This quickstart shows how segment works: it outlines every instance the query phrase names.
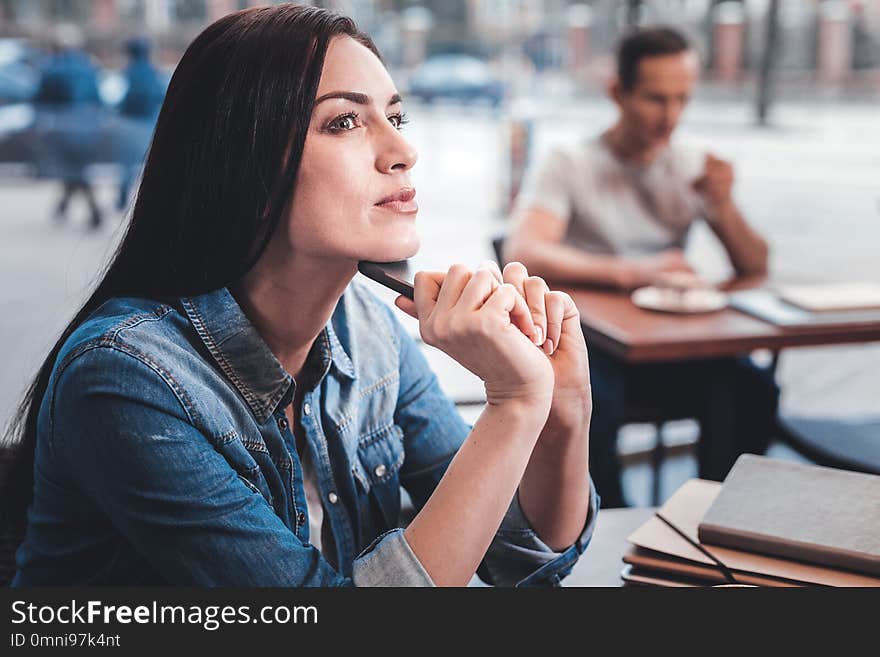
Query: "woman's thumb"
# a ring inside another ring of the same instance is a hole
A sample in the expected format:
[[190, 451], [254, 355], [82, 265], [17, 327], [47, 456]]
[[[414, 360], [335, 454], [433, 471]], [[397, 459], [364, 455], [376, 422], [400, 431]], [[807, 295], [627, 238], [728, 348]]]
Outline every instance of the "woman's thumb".
[[397, 307], [411, 316], [418, 319], [418, 314], [416, 306], [413, 300], [401, 295], [396, 298], [394, 302]]

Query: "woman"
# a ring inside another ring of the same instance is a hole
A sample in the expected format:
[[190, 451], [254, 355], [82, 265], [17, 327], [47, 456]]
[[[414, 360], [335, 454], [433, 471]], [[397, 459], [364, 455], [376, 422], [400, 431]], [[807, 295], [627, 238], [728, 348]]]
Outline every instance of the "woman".
[[[242, 11], [213, 23], [191, 44], [174, 73], [157, 125], [128, 233], [99, 287], [51, 352], [23, 407], [23, 459], [33, 458], [34, 481], [13, 482], [14, 491], [33, 496], [14, 584], [371, 585], [465, 585], [476, 572], [494, 584], [554, 584], [568, 572], [590, 537], [597, 504], [587, 480], [587, 435], [590, 407], [585, 344], [572, 301], [515, 265], [501, 272], [454, 267], [446, 274], [418, 273], [414, 303], [400, 298], [397, 305], [419, 318], [422, 335], [485, 380], [488, 406], [472, 429], [463, 424], [414, 344], [388, 309], [352, 280], [359, 260], [397, 261], [413, 255], [418, 247], [409, 172], [417, 156], [399, 133], [402, 104], [372, 44], [349, 20], [319, 9], [284, 5]], [[401, 485], [407, 490], [418, 513], [405, 530], [397, 528]]]

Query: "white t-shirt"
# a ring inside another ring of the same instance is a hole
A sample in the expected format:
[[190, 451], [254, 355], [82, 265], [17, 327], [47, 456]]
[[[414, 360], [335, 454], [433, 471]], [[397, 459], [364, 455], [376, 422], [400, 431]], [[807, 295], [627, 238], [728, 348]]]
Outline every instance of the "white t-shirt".
[[554, 149], [529, 172], [517, 203], [517, 209], [541, 208], [566, 221], [566, 243], [593, 253], [631, 257], [656, 253], [669, 248], [683, 248], [690, 226], [702, 214], [700, 198], [691, 185], [701, 175], [705, 153], [674, 144], [665, 147], [649, 165], [637, 166], [620, 161], [611, 151], [602, 136], [579, 139], [575, 144]]
[[297, 433], [296, 438], [297, 451], [300, 458], [306, 501], [306, 512], [309, 524], [309, 543], [319, 550], [331, 564], [335, 564], [335, 551], [331, 527], [329, 521], [325, 522], [325, 512], [322, 501], [322, 496], [310, 448], [303, 437]]
[[300, 459], [302, 468], [307, 507], [307, 513], [309, 521], [309, 542], [320, 551], [322, 551], [322, 534], [324, 522], [324, 511], [316, 475], [308, 446], [300, 452]]

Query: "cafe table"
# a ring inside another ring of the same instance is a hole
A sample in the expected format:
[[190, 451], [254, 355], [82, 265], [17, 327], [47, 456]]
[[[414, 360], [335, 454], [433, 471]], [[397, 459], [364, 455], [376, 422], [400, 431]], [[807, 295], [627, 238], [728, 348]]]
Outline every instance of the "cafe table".
[[[599, 289], [557, 286], [571, 295], [580, 313], [585, 337], [588, 343], [629, 363], [666, 362], [696, 359], [746, 355], [757, 350], [766, 349], [775, 352], [785, 348], [880, 341], [880, 319], [873, 322], [838, 322], [806, 327], [780, 327], [731, 308], [703, 314], [681, 315], [644, 310], [634, 305], [626, 293]], [[762, 281], [754, 279], [738, 279], [723, 286], [728, 290], [750, 289]]]
[[[730, 307], [702, 314], [680, 315], [641, 309], [632, 302], [628, 293], [584, 287], [552, 286], [570, 293], [578, 309], [587, 343], [633, 365], [655, 362], [679, 362], [698, 359], [745, 356], [757, 350], [768, 350], [772, 352], [771, 372], [775, 373], [780, 351], [787, 348], [880, 341], [880, 312], [877, 318], [826, 322], [807, 326], [778, 326]], [[708, 469], [715, 470], [735, 459], [736, 436], [721, 436], [728, 427], [725, 422], [713, 422], [716, 437], [711, 446], [704, 446], [704, 459], [713, 465]], [[732, 279], [720, 287], [726, 291], [752, 290], [767, 285], [763, 277]], [[797, 429], [780, 423], [776, 432], [790, 443], [803, 443], [805, 437], [800, 435]], [[657, 476], [655, 472], [654, 499], [658, 502]]]

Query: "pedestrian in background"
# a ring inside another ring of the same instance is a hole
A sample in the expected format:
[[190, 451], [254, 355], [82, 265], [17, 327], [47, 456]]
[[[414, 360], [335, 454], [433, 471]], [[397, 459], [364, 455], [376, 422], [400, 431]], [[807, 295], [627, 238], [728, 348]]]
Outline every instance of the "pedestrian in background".
[[98, 90], [97, 73], [86, 52], [82, 49], [83, 41], [82, 34], [74, 25], [64, 25], [57, 28], [54, 37], [53, 52], [42, 71], [34, 102], [37, 115], [33, 138], [38, 174], [43, 177], [58, 179], [62, 182], [62, 194], [56, 206], [55, 216], [58, 221], [65, 221], [70, 201], [78, 192], [84, 196], [90, 208], [90, 224], [94, 229], [100, 226], [102, 218], [91, 184], [87, 176], [87, 167], [94, 161], [100, 138], [99, 123], [101, 101]]
[[127, 90], [119, 106], [119, 113], [125, 120], [121, 122], [119, 138], [119, 162], [121, 174], [117, 206], [118, 210], [124, 210], [128, 201], [131, 186], [142, 164], [165, 93], [165, 86], [161, 80], [159, 72], [150, 60], [150, 43], [146, 38], [138, 37], [128, 41], [125, 45], [130, 60], [125, 72]]

